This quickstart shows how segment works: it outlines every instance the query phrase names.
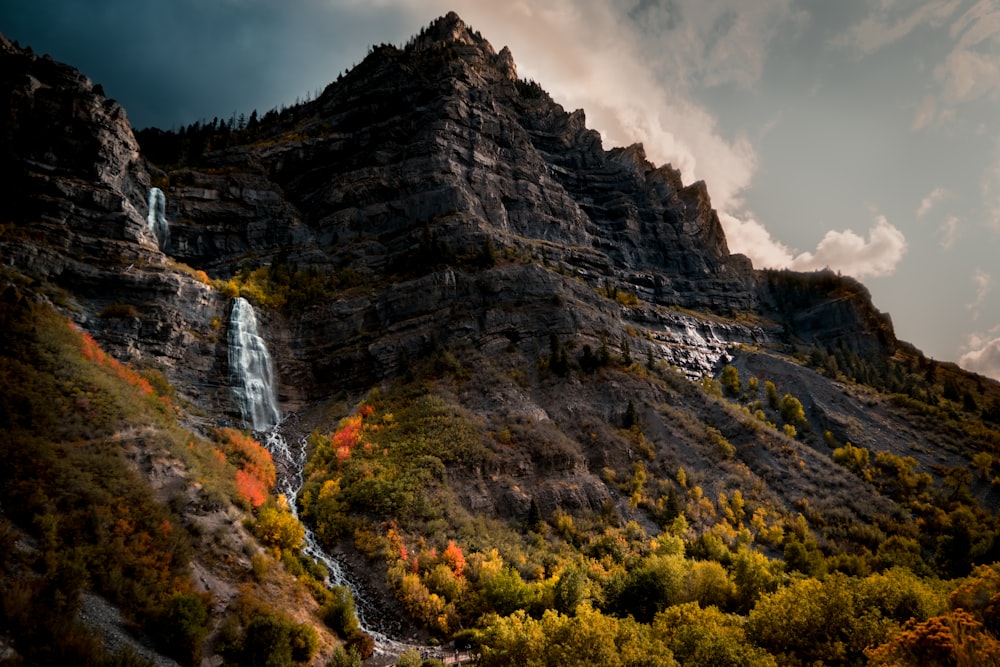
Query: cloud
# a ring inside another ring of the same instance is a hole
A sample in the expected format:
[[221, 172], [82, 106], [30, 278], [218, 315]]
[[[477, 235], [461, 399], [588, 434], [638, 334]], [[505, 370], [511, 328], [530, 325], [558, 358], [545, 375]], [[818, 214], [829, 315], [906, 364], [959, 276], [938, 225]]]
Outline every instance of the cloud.
[[1000, 136], [995, 140], [993, 160], [984, 172], [981, 183], [981, 194], [983, 201], [983, 205], [987, 215], [986, 223], [988, 227], [1000, 232]]
[[828, 231], [818, 244], [815, 251], [798, 253], [773, 239], [763, 225], [751, 218], [743, 220], [729, 214], [721, 214], [720, 219], [724, 226], [731, 251], [746, 254], [758, 268], [788, 268], [801, 271], [810, 271], [828, 268], [857, 278], [886, 276], [892, 274], [905, 254], [908, 246], [904, 234], [883, 216], [877, 216], [872, 227], [868, 231], [867, 240], [852, 230], [838, 231]]
[[923, 28], [939, 29], [948, 26], [947, 36], [952, 42], [952, 47], [932, 71], [937, 90], [934, 94], [925, 96], [917, 108], [911, 127], [916, 130], [953, 119], [955, 106], [968, 103], [987, 95], [996, 95], [1000, 85], [1000, 55], [996, 47], [1000, 42], [1000, 10], [994, 0], [981, 0], [959, 14], [965, 0], [935, 0], [916, 3], [909, 0], [882, 0], [873, 3], [869, 13], [863, 20], [832, 40], [834, 46], [855, 52], [859, 59], [870, 55], [909, 36]]
[[[935, 108], [940, 109], [939, 120], [947, 120], [953, 116], [953, 107], [972, 102], [985, 96], [995, 97], [1000, 86], [1000, 53], [997, 48], [1000, 44], [1000, 9], [993, 0], [981, 0], [952, 22], [948, 36], [954, 41], [954, 45], [943, 61], [934, 68], [933, 73], [939, 88]], [[927, 118], [927, 113], [918, 113], [918, 118], [924, 126], [932, 122], [933, 117]]]
[[[770, 43], [781, 33], [793, 33], [804, 27], [809, 15], [788, 0], [760, 0], [750, 3], [740, 0], [718, 0], [710, 3], [691, 0], [675, 0], [671, 2], [641, 1], [630, 13], [635, 28], [656, 51], [655, 63], [661, 75], [672, 75], [689, 82], [695, 80], [705, 86], [732, 84], [745, 87], [753, 86], [759, 79], [768, 56]], [[617, 3], [623, 6], [634, 3]]]
[[973, 277], [973, 281], [976, 285], [976, 296], [973, 302], [965, 305], [971, 311], [974, 320], [978, 319], [981, 309], [985, 302], [992, 288], [992, 275], [981, 269], [977, 269]]
[[941, 237], [940, 246], [946, 250], [950, 250], [954, 245], [957, 239], [960, 227], [960, 220], [955, 216], [950, 216], [939, 226], [939, 233]]
[[725, 212], [720, 212], [719, 217], [725, 231], [728, 245], [731, 252], [743, 254], [750, 258], [756, 268], [787, 268], [794, 258], [794, 250], [775, 240], [763, 224], [749, 216], [738, 217]]
[[843, 231], [828, 231], [818, 245], [815, 253], [805, 252], [795, 257], [789, 268], [797, 270], [816, 270], [828, 267], [857, 278], [886, 276], [893, 272], [907, 250], [907, 243], [904, 235], [899, 229], [890, 224], [884, 216], [877, 216], [874, 225], [869, 229], [867, 240], [850, 229]]
[[935, 79], [942, 85], [941, 95], [943, 104], [953, 106], [973, 101], [984, 95], [995, 91], [1000, 82], [1000, 56], [992, 53], [985, 53], [957, 47], [947, 57], [944, 63], [934, 70]]
[[926, 96], [918, 108], [915, 116], [910, 128], [915, 131], [922, 129], [928, 126], [934, 121], [937, 116], [937, 106], [934, 98], [930, 96]]
[[959, 359], [959, 365], [966, 369], [1000, 381], [1000, 334], [1000, 326], [984, 336], [976, 335], [971, 336], [966, 347], [966, 351]]
[[950, 194], [946, 189], [939, 187], [933, 190], [921, 200], [921, 202], [916, 212], [917, 218], [922, 217], [927, 213], [938, 203]]
[[791, 0], [766, 0], [750, 4], [735, 0], [708, 3], [685, 0], [670, 2], [638, 2], [631, 0], [555, 0], [544, 5], [473, 0], [462, 6], [462, 17], [483, 30], [495, 47], [510, 46], [521, 76], [537, 80], [566, 109], [584, 108], [588, 126], [600, 131], [606, 147], [642, 142], [650, 160], [657, 164], [670, 163], [681, 171], [685, 181], [706, 180], [716, 208], [725, 211], [738, 208], [757, 168], [757, 157], [750, 140], [740, 136], [725, 136], [713, 115], [691, 92], [697, 86], [730, 84], [751, 87], [760, 77], [771, 40], [791, 23], [800, 23], [802, 14], [793, 9]]
[[939, 0], [932, 2], [926, 2], [915, 8], [913, 3], [908, 0], [897, 2], [890, 0], [873, 3], [872, 12], [863, 20], [833, 40], [834, 46], [856, 51], [860, 57], [870, 55], [902, 39], [922, 26], [940, 26], [961, 6], [962, 0]]

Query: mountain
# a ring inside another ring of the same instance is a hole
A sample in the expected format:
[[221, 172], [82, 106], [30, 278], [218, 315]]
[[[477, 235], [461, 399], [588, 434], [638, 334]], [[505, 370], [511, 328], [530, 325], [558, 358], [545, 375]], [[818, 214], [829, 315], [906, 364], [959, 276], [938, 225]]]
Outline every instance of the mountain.
[[[78, 71], [0, 38], [0, 159], [5, 205], [0, 222], [1, 423], [5, 431], [2, 512], [4, 619], [0, 659], [13, 663], [140, 658], [141, 639], [179, 662], [347, 661], [341, 640], [363, 654], [376, 645], [393, 655], [406, 650], [389, 638], [469, 644], [482, 664], [550, 664], [544, 656], [567, 655], [563, 664], [849, 664], [906, 659], [928, 637], [952, 633], [933, 650], [995, 660], [999, 482], [992, 465], [1000, 443], [1000, 384], [925, 357], [901, 339], [860, 282], [836, 274], [754, 270], [748, 258], [730, 253], [705, 183], [684, 184], [677, 169], [650, 164], [641, 145], [606, 149], [580, 109], [568, 114], [537, 83], [519, 78], [509, 49], [498, 51], [453, 13], [435, 21], [403, 46], [380, 45], [314, 99], [293, 107], [182, 128], [133, 132], [123, 109]], [[252, 304], [261, 338], [274, 362], [281, 426], [250, 434], [233, 356], [236, 297]], [[324, 570], [310, 555], [317, 546], [338, 555], [355, 587], [365, 626], [356, 625], [348, 592], [323, 588]], [[108, 600], [125, 614], [125, 624], [104, 623], [105, 649], [80, 630]], [[54, 619], [38, 630], [28, 621], [40, 614]]]

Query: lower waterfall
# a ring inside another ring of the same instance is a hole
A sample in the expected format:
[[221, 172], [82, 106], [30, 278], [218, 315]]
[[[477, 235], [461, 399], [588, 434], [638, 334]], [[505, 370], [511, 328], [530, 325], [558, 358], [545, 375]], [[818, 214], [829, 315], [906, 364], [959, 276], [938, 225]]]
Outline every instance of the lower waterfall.
[[[284, 421], [277, 405], [274, 366], [265, 342], [259, 334], [255, 312], [251, 304], [243, 298], [233, 300], [229, 326], [229, 370], [232, 390], [244, 420], [263, 440], [265, 446], [272, 456], [278, 475], [275, 491], [285, 495], [294, 516], [298, 519], [297, 497], [304, 483], [304, 470], [307, 458], [307, 442], [304, 436], [285, 437], [281, 430], [289, 423]], [[430, 649], [412, 645], [390, 638], [383, 629], [389, 627], [380, 616], [378, 609], [362, 594], [359, 586], [348, 577], [340, 563], [324, 551], [315, 534], [306, 523], [302, 523], [305, 532], [303, 553], [324, 565], [328, 573], [330, 583], [348, 588], [354, 597], [356, 615], [362, 630], [374, 639], [376, 653], [385, 656], [397, 656], [409, 649]]]
[[254, 431], [264, 431], [276, 425], [282, 419], [277, 404], [274, 377], [273, 363], [264, 341], [259, 334], [254, 309], [246, 299], [239, 297], [233, 301], [229, 324], [228, 342], [229, 346], [228, 359], [232, 390], [245, 422], [251, 425]]

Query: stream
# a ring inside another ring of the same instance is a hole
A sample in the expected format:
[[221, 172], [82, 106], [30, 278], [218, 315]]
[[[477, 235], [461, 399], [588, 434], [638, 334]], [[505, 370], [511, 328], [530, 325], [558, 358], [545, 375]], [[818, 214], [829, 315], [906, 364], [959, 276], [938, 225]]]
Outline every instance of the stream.
[[[305, 531], [303, 553], [326, 567], [330, 584], [349, 588], [354, 598], [356, 612], [362, 631], [374, 638], [376, 654], [397, 656], [409, 649], [425, 649], [390, 637], [387, 633], [391, 631], [386, 626], [379, 611], [347, 574], [339, 561], [324, 550], [311, 527], [299, 519]], [[304, 469], [307, 459], [307, 439], [302, 436], [292, 438], [292, 445], [282, 432], [283, 421], [265, 433], [264, 444], [272, 455], [278, 474], [276, 491], [285, 495], [294, 516], [299, 520], [297, 498], [304, 484]]]

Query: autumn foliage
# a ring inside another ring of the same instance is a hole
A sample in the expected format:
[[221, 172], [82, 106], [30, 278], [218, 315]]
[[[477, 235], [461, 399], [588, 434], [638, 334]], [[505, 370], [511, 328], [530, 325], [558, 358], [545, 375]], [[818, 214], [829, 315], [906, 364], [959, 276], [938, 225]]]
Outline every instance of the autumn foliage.
[[268, 493], [276, 482], [276, 472], [271, 455], [266, 449], [250, 436], [232, 428], [225, 428], [217, 430], [217, 436], [221, 443], [226, 457], [239, 468], [236, 473], [236, 485], [239, 496], [255, 508], [260, 507], [266, 499]]
[[153, 394], [153, 389], [148, 381], [130, 368], [104, 352], [89, 333], [81, 332], [82, 354], [87, 359], [112, 370], [118, 378], [136, 388], [145, 395]]
[[[341, 420], [336, 431], [328, 435], [329, 445], [335, 454], [338, 464], [343, 465], [350, 457], [352, 453], [362, 442], [362, 435], [365, 428], [364, 419], [371, 416], [375, 409], [370, 405], [362, 405], [356, 413]], [[366, 455], [371, 456], [373, 449], [371, 443], [365, 443], [363, 448]]]

